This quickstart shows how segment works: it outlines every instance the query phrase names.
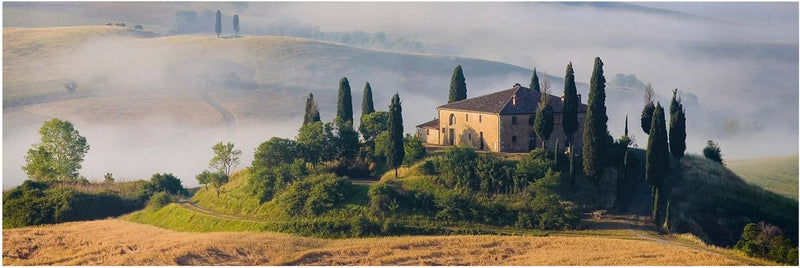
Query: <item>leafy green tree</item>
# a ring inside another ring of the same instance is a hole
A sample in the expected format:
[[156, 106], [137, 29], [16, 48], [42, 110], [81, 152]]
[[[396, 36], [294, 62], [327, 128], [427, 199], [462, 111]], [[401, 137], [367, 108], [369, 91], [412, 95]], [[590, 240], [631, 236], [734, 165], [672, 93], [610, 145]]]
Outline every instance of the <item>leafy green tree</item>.
[[176, 177], [170, 173], [166, 173], [162, 174], [160, 173], [156, 173], [151, 177], [150, 186], [154, 193], [163, 191], [175, 195], [182, 195], [187, 196], [188, 192], [182, 185], [181, 180]]
[[571, 62], [566, 66], [565, 77], [564, 98], [562, 112], [562, 128], [566, 134], [567, 142], [569, 146], [570, 179], [570, 183], [573, 187], [575, 184], [575, 172], [577, 169], [575, 166], [573, 141], [574, 135], [578, 128], [578, 111], [580, 103], [579, 102], [572, 64]]
[[373, 113], [375, 111], [373, 103], [372, 90], [370, 85], [369, 82], [366, 82], [363, 95], [362, 102], [362, 118], [366, 115]]
[[347, 163], [355, 158], [358, 153], [360, 147], [359, 146], [358, 133], [352, 128], [352, 124], [342, 124], [337, 127], [337, 135], [335, 141], [336, 146], [337, 150], [337, 155], [341, 163]]
[[296, 142], [290, 139], [273, 137], [267, 141], [262, 143], [256, 148], [253, 161], [251, 165], [254, 167], [272, 167], [291, 163], [300, 155], [298, 146]]
[[85, 155], [90, 148], [85, 138], [76, 130], [71, 122], [57, 119], [53, 119], [43, 123], [39, 131], [41, 137], [41, 141], [32, 145], [32, 148], [28, 150], [25, 160], [26, 164], [22, 168], [30, 178], [36, 181], [55, 181], [76, 180]]
[[233, 18], [233, 29], [235, 33], [235, 37], [238, 37], [238, 34], [240, 30], [239, 21], [239, 17], [237, 13]]
[[608, 134], [607, 127], [607, 116], [605, 104], [605, 79], [603, 75], [603, 64], [600, 58], [595, 58], [594, 68], [590, 82], [590, 88], [587, 111], [585, 120], [583, 138], [583, 171], [596, 185], [602, 177], [604, 164], [603, 160], [606, 150], [606, 142]]
[[402, 164], [405, 155], [403, 137], [403, 128], [402, 109], [399, 96], [396, 92], [392, 98], [389, 107], [388, 136], [389, 136], [388, 151], [386, 155], [387, 159], [387, 165], [395, 170], [395, 179], [398, 175], [398, 167]]
[[72, 80], [69, 81], [65, 83], [64, 84], [65, 89], [72, 95], [78, 88], [79, 87], [76, 81]]
[[220, 10], [218, 10], [216, 11], [215, 30], [215, 34], [216, 32], [218, 39], [220, 35], [222, 30], [221, 14]]
[[654, 92], [651, 84], [649, 83], [645, 86], [644, 95], [644, 99], [645, 105], [642, 111], [641, 116], [641, 125], [642, 129], [645, 133], [649, 135], [650, 129], [652, 123], [653, 113], [655, 109], [655, 105], [653, 102]]
[[310, 123], [322, 121], [320, 119], [319, 109], [318, 109], [316, 101], [314, 99], [313, 93], [310, 93], [308, 98], [307, 99], [305, 109], [305, 113], [303, 125]]
[[448, 103], [450, 103], [466, 99], [467, 97], [467, 89], [463, 72], [461, 65], [457, 65], [454, 70], [451, 79], [450, 89], [449, 94]]
[[300, 128], [296, 137], [296, 141], [303, 157], [305, 161], [315, 166], [322, 161], [323, 151], [325, 147], [326, 133], [323, 131], [325, 130], [324, 123], [318, 121], [307, 124], [305, 124]]
[[376, 138], [378, 134], [384, 131], [388, 130], [388, 125], [389, 113], [385, 111], [376, 111], [362, 116], [361, 120], [361, 124], [359, 126], [359, 131], [366, 142], [372, 141]]
[[209, 172], [208, 170], [204, 170], [202, 173], [197, 175], [196, 178], [199, 183], [207, 185], [212, 185], [216, 190], [217, 197], [221, 196], [220, 195], [221, 186], [226, 183], [227, 183], [229, 179], [229, 175], [225, 174], [224, 171], [214, 172]]
[[403, 162], [403, 166], [410, 166], [422, 159], [426, 156], [426, 152], [425, 148], [422, 143], [420, 137], [416, 136], [406, 135], [404, 139], [404, 150], [405, 154]]
[[724, 165], [724, 162], [721, 156], [721, 151], [720, 147], [716, 143], [711, 140], [707, 140], [707, 145], [703, 150], [703, 154], [705, 158], [712, 160], [716, 162]]
[[686, 149], [686, 124], [685, 111], [679, 99], [676, 101], [677, 89], [673, 90], [673, 96], [670, 107], [671, 112], [670, 116], [669, 133], [669, 138], [670, 152], [674, 157], [679, 159], [683, 157]]
[[339, 80], [339, 86], [337, 108], [337, 115], [335, 120], [337, 127], [340, 125], [348, 125], [352, 129], [353, 120], [352, 99], [351, 95], [351, 91], [348, 79], [344, 77]]
[[664, 111], [658, 102], [653, 115], [653, 121], [651, 125], [651, 131], [648, 140], [648, 145], [646, 153], [646, 161], [645, 165], [646, 171], [646, 181], [651, 188], [653, 200], [653, 219], [659, 227], [661, 220], [658, 210], [662, 195], [662, 189], [664, 186], [664, 179], [669, 171], [669, 162], [670, 160]]
[[542, 91], [540, 90], [539, 79], [537, 73], [536, 68], [534, 68], [529, 88], [534, 90], [534, 91], [538, 92]]
[[475, 177], [475, 171], [474, 166], [478, 157], [473, 148], [466, 146], [454, 146], [446, 150], [445, 156], [441, 162], [441, 174], [440, 179], [444, 186], [468, 191], [479, 188], [479, 183], [476, 182]]
[[242, 153], [241, 150], [234, 149], [234, 144], [230, 142], [224, 143], [220, 142], [212, 146], [212, 149], [214, 153], [214, 157], [210, 160], [209, 167], [218, 170], [218, 172], [229, 176], [234, 168], [239, 164], [239, 157]]

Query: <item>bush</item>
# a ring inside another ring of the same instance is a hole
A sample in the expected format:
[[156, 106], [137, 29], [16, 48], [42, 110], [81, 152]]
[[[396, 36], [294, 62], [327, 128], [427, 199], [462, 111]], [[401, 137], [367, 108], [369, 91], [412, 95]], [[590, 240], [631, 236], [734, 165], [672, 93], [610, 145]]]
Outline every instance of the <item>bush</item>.
[[342, 204], [346, 197], [352, 191], [350, 182], [347, 178], [341, 177], [337, 177], [332, 174], [323, 174], [314, 176], [292, 183], [277, 197], [276, 201], [281, 209], [288, 214], [294, 216], [317, 216], [329, 210]]
[[422, 159], [426, 156], [427, 152], [425, 148], [422, 144], [420, 137], [414, 136], [406, 135], [404, 139], [404, 148], [405, 156], [403, 162], [403, 166], [407, 167], [412, 165]]
[[703, 149], [703, 153], [704, 157], [705, 157], [716, 162], [724, 165], [723, 158], [722, 160], [721, 154], [721, 150], [719, 146], [711, 140], [707, 140], [707, 146]]
[[368, 194], [370, 201], [370, 212], [374, 215], [384, 216], [388, 214], [394, 215], [395, 211], [399, 206], [398, 200], [399, 194], [395, 188], [384, 183], [376, 183], [369, 188]]
[[140, 24], [138, 24], [134, 26], [134, 29], [137, 29], [142, 30], [143, 28], [144, 27]]
[[166, 192], [158, 192], [151, 197], [148, 203], [147, 208], [157, 210], [171, 203], [171, 200], [169, 196]]
[[492, 194], [501, 194], [510, 193], [512, 190], [515, 166], [515, 163], [510, 161], [504, 161], [489, 157], [481, 157], [477, 159], [475, 167], [475, 173], [479, 181], [479, 188], [481, 192]]
[[772, 261], [794, 265], [798, 265], [798, 257], [797, 259], [798, 248], [792, 245], [791, 241], [783, 236], [782, 231], [776, 226], [762, 222], [757, 223], [750, 223], [746, 225], [740, 239], [733, 248], [744, 252], [749, 256], [764, 258]]
[[465, 190], [478, 190], [479, 184], [476, 179], [474, 168], [475, 162], [478, 157], [474, 150], [470, 147], [463, 146], [455, 146], [447, 150], [445, 157], [441, 159], [440, 175], [441, 183], [445, 186]]
[[297, 159], [290, 165], [283, 164], [273, 168], [259, 167], [252, 167], [247, 188], [251, 189], [251, 193], [258, 198], [261, 203], [271, 200], [280, 193], [290, 184], [295, 181], [302, 179], [308, 175], [308, 171], [306, 167], [306, 162], [300, 159]]
[[182, 185], [180, 179], [179, 179], [170, 173], [163, 173], [165, 174], [155, 173], [151, 178], [152, 187], [155, 191], [154, 192], [164, 191], [169, 194], [178, 195], [188, 196], [188, 192]]
[[434, 162], [430, 160], [425, 160], [419, 168], [423, 175], [437, 175], [438, 173], [437, 169]]

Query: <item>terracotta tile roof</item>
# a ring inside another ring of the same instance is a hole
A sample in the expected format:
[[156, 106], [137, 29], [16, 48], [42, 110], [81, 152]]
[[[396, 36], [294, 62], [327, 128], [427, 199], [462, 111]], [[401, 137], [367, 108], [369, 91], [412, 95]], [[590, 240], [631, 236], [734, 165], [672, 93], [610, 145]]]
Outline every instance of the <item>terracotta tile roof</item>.
[[[438, 108], [469, 111], [485, 112], [501, 114], [535, 114], [542, 94], [525, 87], [515, 85], [513, 88], [468, 99], [439, 106]], [[563, 103], [560, 96], [551, 95], [547, 103], [559, 114], [563, 108]], [[579, 107], [579, 112], [586, 112], [586, 105], [581, 103]]]
[[438, 118], [430, 121], [416, 126], [418, 128], [432, 128], [439, 129], [439, 120]]

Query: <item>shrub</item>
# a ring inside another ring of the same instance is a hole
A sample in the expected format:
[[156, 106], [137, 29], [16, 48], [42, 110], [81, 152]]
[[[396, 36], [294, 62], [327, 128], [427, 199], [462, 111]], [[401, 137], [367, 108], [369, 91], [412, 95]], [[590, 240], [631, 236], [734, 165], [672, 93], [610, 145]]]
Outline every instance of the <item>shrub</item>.
[[500, 194], [503, 193], [509, 193], [513, 185], [514, 172], [515, 168], [515, 163], [510, 161], [504, 161], [489, 157], [481, 157], [477, 159], [475, 167], [475, 173], [479, 181], [479, 188], [481, 192], [486, 193]]
[[157, 210], [167, 205], [171, 202], [171, 200], [169, 196], [166, 192], [158, 192], [151, 197], [147, 205], [147, 208]]
[[403, 166], [407, 167], [412, 165], [425, 157], [427, 152], [425, 148], [422, 144], [420, 137], [414, 136], [406, 135], [404, 139], [404, 148], [405, 156], [403, 162]]
[[144, 27], [140, 24], [138, 24], [134, 26], [134, 29], [137, 29], [142, 30], [143, 28]]
[[703, 149], [703, 153], [704, 157], [705, 157], [716, 162], [724, 165], [723, 158], [722, 160], [721, 154], [721, 150], [719, 146], [711, 140], [707, 140], [707, 146]]
[[398, 201], [399, 193], [394, 187], [390, 186], [385, 183], [376, 183], [369, 188], [368, 194], [370, 201], [370, 212], [374, 215], [384, 216], [390, 213], [393, 215], [395, 211], [399, 205]]
[[474, 170], [475, 162], [478, 157], [474, 150], [470, 147], [454, 146], [456, 147], [449, 148], [441, 162], [440, 173], [440, 178], [443, 185], [464, 190], [477, 190], [479, 185], [476, 179]]
[[430, 160], [425, 160], [419, 169], [424, 175], [437, 175], [438, 173], [434, 162]]
[[792, 245], [791, 241], [783, 236], [782, 231], [776, 226], [762, 222], [757, 223], [750, 223], [746, 225], [740, 239], [733, 248], [744, 252], [749, 256], [764, 258], [772, 261], [794, 265], [798, 264], [797, 254], [798, 248]]
[[297, 216], [301, 215], [308, 216], [317, 216], [337, 206], [342, 204], [346, 197], [351, 191], [352, 186], [349, 180], [343, 177], [337, 177], [332, 174], [323, 174], [310, 177], [295, 182], [291, 184], [277, 197], [276, 201], [281, 209], [289, 215]]

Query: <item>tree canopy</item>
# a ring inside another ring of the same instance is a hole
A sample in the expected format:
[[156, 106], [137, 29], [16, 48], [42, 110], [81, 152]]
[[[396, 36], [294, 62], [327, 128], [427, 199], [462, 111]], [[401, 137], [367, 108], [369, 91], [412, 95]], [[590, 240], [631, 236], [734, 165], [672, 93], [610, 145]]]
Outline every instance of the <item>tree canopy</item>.
[[335, 121], [337, 125], [342, 124], [347, 124], [351, 129], [353, 122], [353, 114], [352, 103], [351, 90], [348, 79], [344, 77], [339, 80], [339, 86], [337, 108], [337, 115]]
[[313, 93], [310, 93], [308, 98], [307, 99], [305, 109], [305, 113], [303, 125], [310, 123], [317, 122], [321, 121], [320, 120], [320, 114], [317, 105], [316, 101], [314, 99]]
[[362, 104], [362, 117], [365, 115], [375, 112], [373, 101], [372, 92], [371, 86], [369, 82], [366, 82], [363, 95]]
[[22, 168], [31, 179], [38, 181], [53, 181], [74, 180], [78, 178], [78, 169], [79, 171], [85, 155], [90, 148], [85, 138], [76, 130], [71, 122], [57, 119], [53, 119], [43, 123], [39, 131], [41, 138], [40, 142], [32, 145], [31, 149], [29, 149], [25, 158], [26, 163]]
[[230, 142], [224, 143], [220, 142], [212, 146], [212, 149], [214, 153], [214, 157], [210, 160], [209, 167], [218, 170], [218, 172], [229, 176], [234, 168], [239, 164], [239, 157], [242, 153], [241, 150], [234, 149], [234, 144]]
[[680, 103], [680, 99], [676, 99], [677, 89], [673, 90], [673, 96], [670, 107], [671, 112], [670, 116], [669, 133], [669, 141], [670, 151], [673, 156], [679, 159], [683, 157], [686, 149], [686, 124], [685, 111], [682, 104]]
[[537, 92], [538, 92], [542, 91], [540, 90], [539, 79], [537, 73], [536, 68], [534, 68], [529, 88]]
[[[578, 109], [580, 104], [578, 99], [573, 70], [571, 61], [566, 68], [565, 81], [563, 106], [562, 115], [562, 128], [570, 139], [573, 133], [577, 131], [578, 127]], [[570, 145], [573, 143], [570, 140]]]

